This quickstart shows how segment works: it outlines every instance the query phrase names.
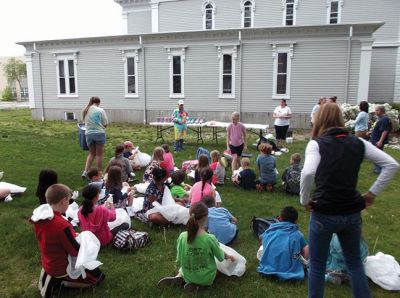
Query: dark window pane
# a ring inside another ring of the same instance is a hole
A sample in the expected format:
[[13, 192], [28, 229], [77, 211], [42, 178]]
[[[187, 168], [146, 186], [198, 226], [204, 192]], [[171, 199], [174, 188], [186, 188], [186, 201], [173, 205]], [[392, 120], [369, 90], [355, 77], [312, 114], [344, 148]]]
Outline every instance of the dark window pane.
[[135, 77], [133, 76], [128, 76], [128, 93], [134, 93], [136, 92], [135, 87]]
[[223, 75], [223, 93], [226, 94], [231, 94], [232, 92], [232, 75]]
[[294, 0], [287, 0], [286, 3], [294, 3]]
[[63, 60], [59, 60], [58, 62], [59, 68], [59, 75], [60, 79], [61, 77], [65, 77], [64, 65], [64, 61]]
[[232, 72], [232, 56], [230, 55], [223, 55], [223, 73], [226, 74], [231, 74]]
[[131, 57], [127, 59], [128, 73], [128, 75], [135, 75], [135, 64], [134, 60], [136, 60], [132, 57]]
[[286, 73], [287, 71], [287, 53], [279, 53], [278, 56], [278, 73]]
[[277, 75], [277, 94], [286, 94], [286, 78], [287, 78], [286, 74], [281, 74], [283, 75]]
[[173, 93], [176, 94], [180, 94], [181, 92], [181, 76], [174, 76], [173, 79]]
[[66, 92], [65, 82], [65, 78], [61, 78], [59, 79], [60, 89], [60, 94], [65, 94]]
[[292, 15], [293, 13], [293, 5], [287, 5], [287, 9], [286, 14], [288, 15]]
[[293, 21], [292, 18], [287, 18], [286, 21], [286, 25], [288, 26], [292, 26], [293, 25]]
[[338, 2], [331, 2], [331, 12], [338, 12]]
[[245, 7], [244, 13], [244, 17], [246, 18], [250, 18], [251, 16], [251, 8], [249, 7]]
[[245, 19], [244, 22], [244, 27], [247, 28], [251, 27], [251, 19]]
[[251, 1], [246, 1], [244, 4], [244, 6], [252, 6], [252, 5]]
[[338, 22], [337, 18], [331, 18], [330, 20], [330, 24], [337, 24]]
[[208, 4], [208, 6], [207, 4], [205, 8], [208, 9], [212, 9], [213, 8], [212, 4]]
[[181, 56], [173, 56], [173, 73], [174, 75], [179, 74], [181, 74]]
[[206, 10], [206, 20], [205, 29], [208, 29], [206, 30], [212, 29], [212, 20], [213, 16], [212, 14], [212, 10]]
[[69, 78], [69, 82], [70, 94], [74, 94], [76, 92], [75, 85], [75, 79], [73, 78]]
[[68, 60], [68, 69], [69, 77], [74, 77], [74, 64], [73, 60]]

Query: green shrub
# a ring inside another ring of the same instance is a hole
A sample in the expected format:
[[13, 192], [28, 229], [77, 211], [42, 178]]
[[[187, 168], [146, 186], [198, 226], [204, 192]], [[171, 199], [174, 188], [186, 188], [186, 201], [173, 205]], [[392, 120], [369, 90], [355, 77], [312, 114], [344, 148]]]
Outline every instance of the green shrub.
[[13, 99], [13, 95], [10, 87], [6, 87], [2, 92], [1, 97], [3, 101], [12, 101]]
[[393, 109], [395, 109], [399, 111], [400, 111], [400, 103], [390, 103]]

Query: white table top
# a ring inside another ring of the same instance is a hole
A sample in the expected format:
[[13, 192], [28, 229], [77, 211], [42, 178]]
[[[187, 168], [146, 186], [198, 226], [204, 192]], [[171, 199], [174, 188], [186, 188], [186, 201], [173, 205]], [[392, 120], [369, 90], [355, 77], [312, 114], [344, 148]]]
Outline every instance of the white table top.
[[[228, 126], [231, 122], [224, 122], [212, 121], [208, 121], [210, 122], [206, 122], [206, 126], [209, 127], [216, 127], [227, 128]], [[255, 124], [243, 123], [246, 129], [258, 129], [265, 130], [269, 128], [269, 125], [265, 124]]]
[[[156, 126], [174, 126], [174, 123], [172, 122], [150, 122], [149, 125]], [[206, 123], [197, 124], [195, 123], [191, 123], [186, 125], [189, 127], [205, 127], [206, 125]]]

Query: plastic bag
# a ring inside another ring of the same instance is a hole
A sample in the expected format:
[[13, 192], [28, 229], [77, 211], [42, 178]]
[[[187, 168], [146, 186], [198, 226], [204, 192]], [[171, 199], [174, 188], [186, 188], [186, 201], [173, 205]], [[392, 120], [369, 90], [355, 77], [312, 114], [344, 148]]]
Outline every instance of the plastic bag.
[[26, 191], [26, 187], [22, 187], [17, 185], [5, 182], [0, 182], [0, 188], [3, 189], [9, 189], [11, 193], [22, 193]]
[[136, 192], [144, 194], [146, 192], [147, 188], [148, 187], [150, 183], [148, 182], [144, 183], [141, 183], [134, 185], [134, 189], [136, 189]]
[[65, 214], [67, 218], [74, 227], [78, 225], [79, 223], [78, 213], [79, 209], [79, 205], [75, 202], [72, 202], [68, 207]]
[[215, 258], [218, 271], [228, 276], [232, 276], [232, 275], [240, 277], [245, 273], [246, 269], [246, 259], [232, 248], [224, 245], [220, 242], [220, 247], [225, 253], [234, 257], [236, 261], [232, 262], [231, 260], [225, 260], [221, 262], [220, 262], [216, 259]]
[[189, 219], [189, 209], [182, 206], [178, 204], [164, 206], [159, 204], [158, 202], [153, 202], [154, 209], [150, 209], [161, 214], [165, 219], [174, 224], [181, 224], [186, 225]]
[[127, 212], [122, 208], [117, 208], [115, 209], [116, 213], [116, 218], [114, 221], [110, 222], [108, 222], [108, 225], [110, 229], [111, 230], [118, 226], [119, 226], [124, 223], [128, 223], [130, 229], [131, 225], [131, 219]]
[[150, 164], [151, 160], [151, 156], [149, 154], [143, 153], [138, 150], [136, 151], [138, 151], [136, 155], [133, 160], [133, 162], [141, 167], [146, 167]]
[[393, 256], [385, 254], [379, 252], [374, 256], [367, 256], [364, 266], [366, 275], [375, 283], [381, 287], [386, 290], [395, 291], [400, 291], [400, 267], [398, 263]]

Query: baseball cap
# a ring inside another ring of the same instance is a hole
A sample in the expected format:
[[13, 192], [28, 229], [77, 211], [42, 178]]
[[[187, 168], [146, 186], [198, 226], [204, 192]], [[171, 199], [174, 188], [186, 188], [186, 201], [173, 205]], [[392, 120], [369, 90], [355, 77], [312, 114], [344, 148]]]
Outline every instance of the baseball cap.
[[184, 101], [183, 100], [179, 100], [178, 103], [178, 105], [184, 105]]

